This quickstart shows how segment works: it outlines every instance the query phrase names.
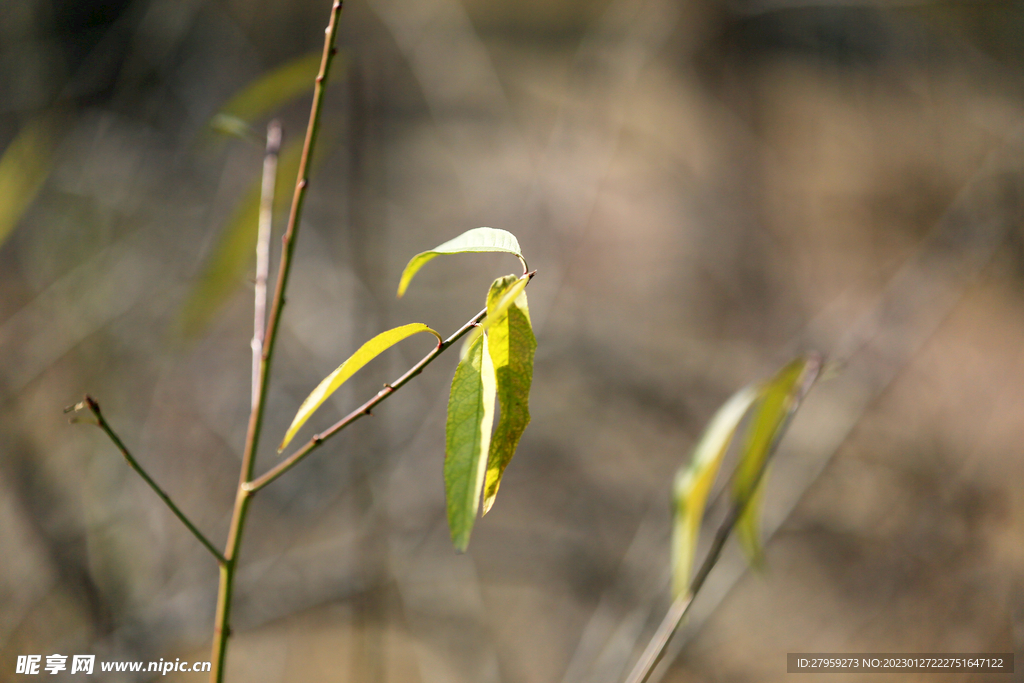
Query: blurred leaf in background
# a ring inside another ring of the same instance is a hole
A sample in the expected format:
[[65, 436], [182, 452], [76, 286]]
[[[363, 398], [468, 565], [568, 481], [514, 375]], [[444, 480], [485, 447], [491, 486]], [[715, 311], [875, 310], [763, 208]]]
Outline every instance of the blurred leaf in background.
[[[256, 178], [235, 209], [220, 235], [198, 278], [194, 284], [182, 309], [179, 321], [179, 332], [184, 339], [192, 339], [201, 334], [240, 284], [245, 274], [254, 264], [261, 190], [261, 180]], [[279, 181], [276, 185], [274, 202], [275, 216], [281, 211], [293, 190], [302, 148], [300, 139], [285, 145], [280, 157], [278, 169]]]
[[0, 157], [0, 246], [8, 238], [39, 193], [52, 169], [54, 151], [58, 141], [56, 120], [51, 116], [44, 116], [26, 123]]
[[[321, 57], [320, 52], [309, 52], [261, 75], [231, 97], [211, 119], [210, 126], [214, 131], [238, 135], [240, 128], [251, 127], [260, 120], [292, 100], [312, 90]], [[334, 81], [345, 76], [345, 59], [336, 59], [329, 80]]]

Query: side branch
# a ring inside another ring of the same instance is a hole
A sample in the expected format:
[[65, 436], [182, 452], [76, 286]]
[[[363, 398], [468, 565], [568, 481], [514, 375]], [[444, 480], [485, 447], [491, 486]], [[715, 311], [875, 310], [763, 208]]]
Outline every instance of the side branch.
[[119, 450], [129, 465], [152, 489], [185, 526], [214, 557], [223, 566], [226, 562], [225, 558], [177, 506], [169, 496], [148, 474], [135, 459], [104, 418], [99, 405], [92, 397], [86, 395], [83, 401], [69, 409], [76, 411], [86, 408], [92, 413], [96, 420], [96, 424], [108, 437]]
[[482, 321], [486, 316], [486, 308], [478, 313], [462, 327], [447, 339], [440, 343], [398, 379], [389, 384], [368, 401], [326, 430], [315, 435], [297, 451], [283, 460], [265, 474], [254, 480], [243, 484], [242, 488], [251, 493], [255, 493], [275, 480], [293, 467], [327, 440], [360, 418], [371, 413], [373, 408], [384, 401], [414, 377], [449, 347]]

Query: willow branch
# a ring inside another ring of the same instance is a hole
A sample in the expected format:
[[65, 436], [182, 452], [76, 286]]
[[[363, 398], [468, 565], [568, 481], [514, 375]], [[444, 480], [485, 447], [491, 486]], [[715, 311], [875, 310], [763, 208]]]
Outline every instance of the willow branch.
[[258, 371], [258, 389], [252, 402], [235, 503], [224, 554], [225, 561], [221, 568], [215, 620], [211, 678], [211, 683], [222, 683], [224, 676], [227, 644], [230, 637], [230, 618], [236, 561], [249, 505], [253, 496], [244, 486], [252, 477], [266, 403], [271, 365], [276, 341], [305, 198], [309, 182], [308, 175], [313, 152], [320, 125], [325, 87], [333, 58], [336, 53], [335, 43], [342, 6], [341, 0], [334, 0], [326, 30], [320, 67], [315, 80], [312, 104], [287, 226], [284, 234], [280, 265], [268, 324], [263, 338]]
[[86, 395], [83, 401], [66, 411], [88, 409], [94, 417], [97, 425], [108, 437], [119, 450], [131, 468], [143, 479], [168, 507], [171, 511], [222, 566], [226, 561], [224, 557], [205, 536], [178, 507], [164, 490], [157, 484], [132, 455], [104, 418], [99, 405], [92, 397]]
[[304, 445], [263, 475], [256, 479], [243, 485], [244, 489], [252, 493], [260, 490], [278, 478], [319, 447], [327, 440], [362, 417], [371, 414], [372, 409], [396, 392], [448, 348], [483, 320], [486, 316], [486, 307], [477, 314], [447, 339], [440, 343], [393, 383], [388, 384], [372, 398], [324, 431], [315, 435]]
[[319, 131], [325, 86], [336, 49], [334, 45], [342, 3], [338, 0], [333, 4], [328, 26], [325, 31], [325, 39], [320, 68], [316, 77], [310, 116], [299, 164], [297, 179], [287, 226], [282, 239], [283, 244], [280, 265], [270, 314], [263, 345], [259, 373], [259, 391], [250, 416], [243, 458], [240, 484], [247, 482], [251, 477], [264, 414], [272, 359], [285, 300], [285, 294], [292, 264], [306, 193], [309, 183], [308, 175], [314, 147]]

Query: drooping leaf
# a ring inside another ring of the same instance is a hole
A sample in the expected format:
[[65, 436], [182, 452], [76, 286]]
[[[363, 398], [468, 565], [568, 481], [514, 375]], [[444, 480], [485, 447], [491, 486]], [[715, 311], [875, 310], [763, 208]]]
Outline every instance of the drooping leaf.
[[819, 373], [822, 361], [815, 354], [792, 360], [773, 377], [760, 385], [740, 454], [738, 465], [733, 477], [731, 491], [733, 503], [746, 506], [737, 523], [738, 538], [752, 564], [759, 565], [763, 551], [760, 539], [760, 519], [763, 495], [758, 495], [758, 489], [763, 489], [767, 478], [762, 475], [767, 460], [779, 442], [800, 403]]
[[438, 333], [421, 323], [412, 323], [380, 333], [365, 343], [349, 358], [323, 380], [303, 402], [285, 435], [278, 449], [280, 453], [293, 438], [295, 434], [309, 418], [326, 400], [335, 391], [361, 368], [391, 346], [417, 333], [428, 332], [438, 338], [438, 344], [442, 341]]
[[411, 280], [420, 268], [429, 261], [439, 255], [475, 252], [499, 252], [510, 253], [516, 256], [526, 265], [518, 242], [514, 235], [506, 231], [487, 227], [483, 227], [470, 230], [446, 242], [431, 250], [418, 254], [411, 259], [403, 271], [398, 288], [398, 297], [402, 297]]
[[497, 279], [492, 285], [489, 291], [487, 301], [487, 317], [469, 333], [464, 341], [460, 357], [464, 357], [469, 349], [479, 336], [487, 332], [496, 321], [502, 320], [507, 310], [522, 297], [525, 303], [525, 295], [524, 291], [530, 280], [529, 276], [516, 277], [514, 274]]
[[674, 485], [675, 513], [672, 547], [673, 596], [680, 597], [688, 591], [700, 527], [704, 514], [706, 502], [725, 454], [744, 415], [757, 397], [757, 390], [753, 387], [746, 387], [733, 395], [717, 412], [703, 432], [693, 451], [690, 463], [677, 472]]
[[444, 468], [447, 514], [452, 541], [457, 551], [466, 551], [479, 506], [494, 415], [495, 391], [494, 370], [487, 344], [487, 336], [480, 336], [457, 367], [452, 384], [448, 407], [446, 427], [446, 454]]
[[[488, 346], [495, 370], [500, 411], [499, 422], [491, 441], [484, 489], [483, 514], [487, 513], [493, 505], [504, 471], [514, 454], [523, 433], [530, 421], [529, 406], [529, 395], [532, 382], [534, 354], [536, 347], [525, 291], [519, 286], [522, 280], [512, 276], [496, 279], [492, 285], [487, 302], [489, 326], [487, 330]], [[509, 304], [504, 303], [507, 298], [512, 299]]]
[[[240, 125], [249, 126], [288, 102], [308, 92], [312, 91], [322, 56], [321, 51], [315, 51], [291, 60], [260, 75], [237, 92], [224, 104], [211, 120], [211, 126], [231, 132]], [[344, 73], [344, 69], [338, 69], [337, 59], [331, 71], [331, 81]]]
[[52, 118], [42, 117], [27, 123], [5, 149], [0, 157], [0, 246], [6, 240], [35, 199], [49, 175], [52, 167], [52, 157], [57, 140], [56, 127]]

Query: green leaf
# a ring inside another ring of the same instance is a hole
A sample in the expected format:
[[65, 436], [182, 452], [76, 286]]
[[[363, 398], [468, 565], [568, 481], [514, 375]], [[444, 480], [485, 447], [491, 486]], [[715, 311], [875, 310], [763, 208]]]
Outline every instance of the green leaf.
[[737, 540], [744, 551], [752, 567], [759, 570], [764, 567], [764, 561], [763, 546], [761, 542], [761, 512], [763, 508], [766, 485], [771, 465], [767, 465], [758, 483], [751, 494], [746, 504], [746, 508], [737, 521], [735, 529]]
[[0, 157], [0, 245], [9, 236], [33, 202], [50, 174], [53, 154], [58, 140], [56, 123], [52, 117], [42, 117], [27, 123], [10, 143]]
[[744, 510], [737, 524], [738, 539], [752, 564], [760, 565], [763, 552], [760, 539], [760, 518], [764, 484], [766, 477], [762, 475], [767, 460], [778, 444], [798, 406], [817, 377], [821, 366], [821, 359], [814, 354], [792, 360], [773, 377], [759, 386], [757, 399], [745, 436], [738, 465], [733, 477], [731, 494], [734, 504], [744, 505]]
[[482, 227], [467, 231], [459, 236], [440, 245], [432, 250], [423, 252], [413, 257], [403, 271], [398, 289], [398, 297], [402, 297], [415, 274], [426, 263], [439, 255], [475, 252], [499, 252], [510, 253], [518, 257], [526, 270], [526, 263], [517, 240], [514, 235], [504, 230]]
[[[260, 75], [232, 96], [211, 119], [211, 125], [218, 129], [235, 128], [240, 124], [250, 125], [291, 100], [312, 90], [322, 57], [321, 51], [315, 51], [289, 61]], [[331, 74], [340, 74], [345, 72], [335, 66]]]
[[314, 412], [325, 402], [327, 398], [360, 369], [381, 353], [395, 344], [417, 333], [428, 332], [434, 335], [440, 345], [442, 341], [438, 333], [421, 323], [411, 323], [379, 334], [361, 346], [355, 353], [324, 379], [302, 403], [277, 451], [283, 451], [295, 434]]
[[675, 510], [672, 551], [673, 596], [680, 597], [688, 591], [699, 532], [707, 500], [724, 456], [742, 419], [758, 394], [755, 387], [746, 387], [733, 395], [718, 411], [705, 429], [694, 449], [689, 465], [678, 470], [674, 486]]
[[495, 371], [500, 412], [499, 422], [491, 441], [484, 490], [483, 514], [487, 513], [493, 505], [504, 471], [514, 454], [523, 433], [530, 421], [529, 396], [532, 380], [536, 342], [532, 329], [523, 279], [513, 275], [498, 279], [492, 284], [487, 301], [489, 326], [487, 333], [489, 351]]
[[482, 322], [473, 329], [467, 336], [463, 344], [460, 357], [464, 357], [469, 349], [479, 336], [487, 332], [495, 322], [501, 320], [509, 308], [522, 297], [522, 308], [526, 308], [524, 291], [530, 280], [529, 276], [516, 277], [515, 274], [496, 279], [488, 293], [487, 306], [487, 315]]
[[448, 519], [452, 541], [457, 551], [462, 552], [466, 550], [479, 507], [494, 414], [495, 392], [495, 374], [485, 336], [480, 336], [458, 365], [452, 383], [446, 423], [446, 452], [444, 474]]

